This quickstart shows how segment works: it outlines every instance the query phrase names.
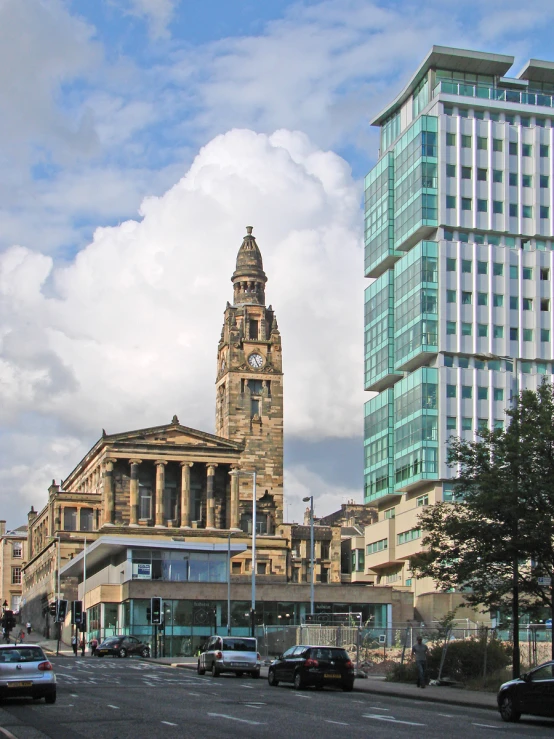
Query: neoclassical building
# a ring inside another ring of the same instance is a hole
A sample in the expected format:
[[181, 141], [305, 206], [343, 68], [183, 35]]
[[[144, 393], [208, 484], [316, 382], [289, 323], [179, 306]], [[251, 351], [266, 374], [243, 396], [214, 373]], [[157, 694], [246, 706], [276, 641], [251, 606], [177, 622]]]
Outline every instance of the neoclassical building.
[[[169, 424], [112, 434], [105, 432], [60, 485], [53, 481], [43, 510], [28, 515], [28, 561], [23, 569], [24, 616], [48, 633], [52, 625], [47, 606], [60, 594], [63, 599], [84, 601], [89, 634], [102, 637], [115, 633], [137, 634], [170, 655], [192, 654], [214, 626], [247, 630], [253, 624], [299, 623], [310, 607], [308, 528], [283, 523], [283, 382], [281, 337], [273, 308], [266, 305], [265, 290], [267, 279], [252, 228], [248, 227], [238, 252], [233, 278], [233, 304], [227, 303], [217, 351], [215, 435], [184, 426], [175, 415]], [[314, 563], [317, 607], [326, 612], [353, 609], [383, 625], [407, 610], [402, 596], [385, 590], [378, 593], [359, 586], [341, 587], [341, 553], [340, 526], [318, 526]], [[155, 595], [164, 599], [165, 630], [157, 636], [148, 620], [149, 599]], [[251, 614], [250, 602], [253, 571], [258, 585], [258, 600]], [[227, 578], [233, 587], [231, 614], [227, 607]], [[256, 557], [252, 553], [252, 526], [257, 534]], [[254, 486], [256, 490], [256, 521], [252, 519]]]

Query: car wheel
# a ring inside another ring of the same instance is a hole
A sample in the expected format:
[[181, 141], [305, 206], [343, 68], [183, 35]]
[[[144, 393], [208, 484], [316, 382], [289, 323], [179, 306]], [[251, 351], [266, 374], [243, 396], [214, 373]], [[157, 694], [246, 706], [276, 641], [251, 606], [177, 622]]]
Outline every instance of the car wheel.
[[518, 722], [522, 714], [515, 708], [512, 696], [508, 693], [502, 697], [500, 705], [500, 714], [502, 719], [507, 722]]
[[294, 685], [295, 689], [300, 690], [304, 689], [304, 681], [300, 671], [297, 671], [294, 676]]
[[144, 658], [149, 658], [150, 656], [150, 651], [148, 648], [144, 648], [141, 652], [141, 656]]
[[279, 685], [279, 681], [276, 678], [274, 670], [270, 669], [268, 673], [268, 684], [271, 686], [276, 687]]
[[343, 692], [352, 692], [353, 688], [353, 683], [345, 683], [341, 685]]
[[237, 671], [235, 674], [237, 675], [235, 676], [239, 678], [243, 676], [243, 672], [242, 671]]
[[197, 670], [197, 674], [202, 675], [204, 675], [206, 671], [205, 670], [205, 669], [200, 667], [200, 661], [198, 661]]
[[212, 677], [217, 678], [215, 677], [219, 677], [220, 673], [220, 671], [215, 662], [215, 660], [212, 664], [212, 668], [211, 673], [212, 671]]
[[255, 679], [259, 679], [260, 677], [260, 671], [259, 669], [253, 672], [252, 673], [252, 677]]
[[45, 703], [50, 704], [54, 704], [56, 701], [56, 692], [54, 692], [46, 695], [45, 696]]
[[127, 657], [127, 650], [124, 648], [120, 648], [118, 652], [118, 656], [121, 658], [123, 658]]

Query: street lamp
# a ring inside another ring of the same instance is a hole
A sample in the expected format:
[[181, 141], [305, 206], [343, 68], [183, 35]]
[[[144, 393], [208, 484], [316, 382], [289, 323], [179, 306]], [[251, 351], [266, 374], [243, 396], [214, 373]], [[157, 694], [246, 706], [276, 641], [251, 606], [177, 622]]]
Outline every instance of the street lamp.
[[255, 637], [256, 596], [256, 511], [256, 499], [257, 495], [256, 490], [256, 471], [239, 470], [236, 474], [240, 475], [251, 475], [253, 479], [253, 490], [252, 497], [253, 501], [252, 510], [252, 563], [251, 584], [252, 588], [251, 593], [251, 611], [250, 615], [251, 621], [251, 637]]
[[303, 497], [303, 502], [310, 502], [310, 600], [311, 614], [313, 615], [315, 611], [314, 600], [314, 499], [312, 494], [312, 496]]
[[[515, 549], [512, 565], [512, 612], [513, 646], [513, 678], [519, 678], [520, 674], [520, 655], [519, 632], [519, 562], [517, 549]], [[512, 369], [511, 373], [515, 390], [511, 395], [512, 407], [517, 408], [519, 393], [518, 362], [518, 358], [490, 353], [484, 353], [477, 356], [495, 360], [506, 360], [512, 362]], [[517, 517], [515, 517], [514, 524], [514, 546], [517, 546], [518, 530], [518, 524]]]

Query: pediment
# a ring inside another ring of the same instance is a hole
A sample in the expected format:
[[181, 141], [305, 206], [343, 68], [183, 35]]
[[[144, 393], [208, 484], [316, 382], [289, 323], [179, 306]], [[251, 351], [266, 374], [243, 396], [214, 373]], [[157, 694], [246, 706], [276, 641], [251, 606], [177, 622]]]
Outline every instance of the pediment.
[[124, 445], [129, 444], [146, 444], [150, 446], [168, 447], [177, 446], [199, 446], [204, 448], [241, 450], [243, 446], [227, 439], [179, 424], [170, 424], [170, 425], [155, 427], [120, 433], [103, 437], [104, 441], [110, 444]]

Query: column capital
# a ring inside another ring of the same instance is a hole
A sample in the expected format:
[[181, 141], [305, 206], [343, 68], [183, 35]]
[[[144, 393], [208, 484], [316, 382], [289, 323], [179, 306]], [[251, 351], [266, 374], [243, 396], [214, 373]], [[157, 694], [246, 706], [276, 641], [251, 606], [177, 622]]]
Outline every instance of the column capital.
[[130, 465], [137, 465], [141, 464], [143, 460], [141, 459], [130, 459], [129, 462]]
[[109, 457], [108, 457], [103, 460], [103, 462], [106, 467], [111, 466], [109, 470], [113, 469], [113, 465], [118, 461], [117, 458]]
[[179, 463], [181, 467], [187, 467], [191, 468], [194, 464], [194, 462], [191, 462], [185, 461]]
[[215, 468], [219, 466], [218, 465], [217, 463], [206, 463], [207, 471], [208, 469], [208, 475], [210, 472], [210, 470], [214, 470], [215, 472]]
[[166, 460], [155, 460], [154, 464], [157, 466], [163, 466], [167, 465], [168, 461]]

